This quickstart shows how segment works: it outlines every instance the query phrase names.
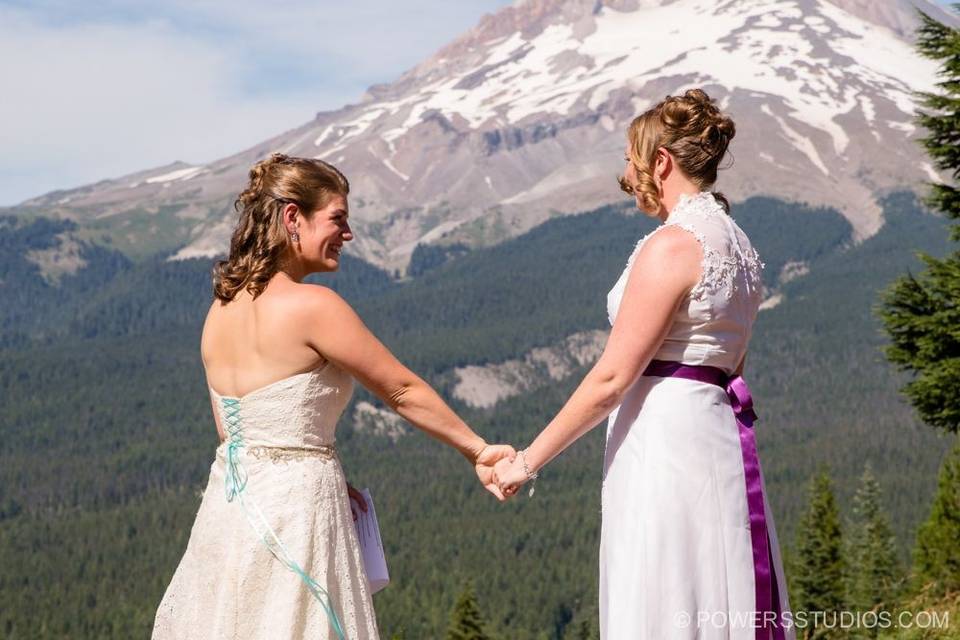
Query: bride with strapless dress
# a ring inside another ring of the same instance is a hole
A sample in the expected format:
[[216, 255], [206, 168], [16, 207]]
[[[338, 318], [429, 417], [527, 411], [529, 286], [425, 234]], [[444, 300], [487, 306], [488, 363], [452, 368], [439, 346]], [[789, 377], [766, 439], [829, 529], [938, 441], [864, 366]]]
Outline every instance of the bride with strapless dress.
[[[342, 624], [342, 634], [350, 640], [369, 640], [379, 638], [371, 595], [365, 576], [343, 471], [335, 449], [335, 424], [351, 397], [353, 378], [330, 361], [313, 371], [287, 377], [239, 397], [223, 396], [210, 389], [227, 437], [218, 448], [186, 551], [156, 612], [153, 640], [210, 640], [227, 638], [316, 639], [338, 638], [336, 624]], [[329, 605], [339, 614], [334, 617], [325, 609]]]
[[[355, 379], [415, 428], [458, 451], [470, 463], [481, 485], [499, 500], [505, 499], [494, 480], [493, 464], [516, 453], [510, 445], [488, 443], [465, 423], [423, 379], [401, 363], [372, 333], [346, 301], [329, 288], [302, 282], [308, 274], [338, 272], [344, 245], [354, 238], [349, 222], [349, 182], [341, 172], [323, 160], [274, 154], [252, 166], [249, 183], [234, 203], [239, 215], [227, 259], [217, 262], [213, 271], [213, 300], [205, 322], [200, 345], [213, 411], [221, 439], [188, 545], [156, 613], [152, 640], [291, 640], [296, 639], [377, 640], [379, 633], [350, 503], [352, 496], [361, 512], [369, 508], [347, 483], [335, 449], [335, 424], [350, 400]], [[274, 381], [243, 394], [243, 381]]]

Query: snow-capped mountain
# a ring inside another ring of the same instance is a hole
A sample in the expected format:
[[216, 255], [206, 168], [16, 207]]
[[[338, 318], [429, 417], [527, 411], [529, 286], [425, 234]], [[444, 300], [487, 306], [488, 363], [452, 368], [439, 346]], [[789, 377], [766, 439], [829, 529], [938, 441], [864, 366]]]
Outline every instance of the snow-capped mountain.
[[16, 209], [74, 218], [134, 249], [150, 234], [162, 234], [159, 245], [177, 249], [181, 258], [224, 252], [235, 218], [230, 206], [252, 163], [272, 151], [323, 158], [339, 166], [352, 182], [351, 209], [358, 237], [351, 250], [369, 260], [395, 268], [404, 265], [417, 243], [460, 241], [487, 244], [521, 232], [552, 215], [581, 211], [625, 198], [614, 182], [621, 168], [626, 127], [632, 118], [665, 96], [697, 85], [706, 89], [735, 119], [739, 130], [732, 145], [733, 165], [722, 173], [717, 187], [736, 200], [759, 194], [838, 207], [864, 238], [883, 225], [877, 197], [893, 189], [916, 188], [938, 176], [916, 143], [914, 92], [934, 89], [936, 65], [914, 53], [911, 34], [917, 23], [916, 7], [956, 27], [957, 19], [925, 0], [524, 0], [489, 17], [392, 84], [373, 86], [361, 103], [317, 115], [315, 120], [240, 153], [203, 166], [177, 164], [31, 200]]

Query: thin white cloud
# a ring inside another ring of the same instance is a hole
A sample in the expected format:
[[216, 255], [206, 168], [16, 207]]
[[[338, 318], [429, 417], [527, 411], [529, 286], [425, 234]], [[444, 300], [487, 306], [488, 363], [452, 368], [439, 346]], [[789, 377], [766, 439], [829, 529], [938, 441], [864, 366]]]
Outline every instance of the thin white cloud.
[[316, 111], [335, 108], [356, 100], [370, 83], [391, 80], [473, 24], [482, 13], [506, 4], [508, 0], [473, 0], [453, 3], [436, 0], [410, 0], [406, 3], [380, 2], [330, 3], [296, 0], [280, 4], [239, 0], [229, 3], [210, 0], [173, 0], [151, 14], [143, 13], [149, 4], [117, 0], [86, 3], [36, 0], [27, 7], [0, 6], [0, 204], [9, 205], [50, 190], [75, 186], [179, 160], [203, 163], [242, 149], [309, 120]]

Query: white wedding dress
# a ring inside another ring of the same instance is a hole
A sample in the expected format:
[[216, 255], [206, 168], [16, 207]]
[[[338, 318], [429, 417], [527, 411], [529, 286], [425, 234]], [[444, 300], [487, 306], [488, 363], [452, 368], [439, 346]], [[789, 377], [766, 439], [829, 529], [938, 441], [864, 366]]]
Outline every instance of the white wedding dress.
[[[600, 623], [602, 640], [738, 639], [753, 640], [758, 637], [750, 617], [756, 609], [754, 562], [740, 436], [726, 391], [719, 386], [680, 378], [643, 376], [627, 393], [621, 405], [609, 416], [602, 493], [602, 529], [600, 551]], [[703, 248], [702, 278], [677, 311], [673, 324], [655, 359], [694, 365], [711, 365], [732, 374], [744, 357], [762, 295], [761, 263], [749, 240], [710, 193], [682, 197], [664, 222], [652, 235], [667, 227], [681, 227], [696, 237]], [[772, 517], [764, 500], [772, 561], [778, 585], [781, 612], [789, 612], [786, 585]], [[616, 317], [631, 266], [646, 237], [639, 242], [621, 276], [607, 297], [611, 325]], [[761, 403], [758, 429], [765, 429]], [[785, 638], [794, 639], [794, 631], [787, 629]]]
[[238, 398], [221, 396], [210, 389], [228, 438], [220, 445], [184, 555], [156, 613], [152, 640], [253, 640], [338, 639], [321, 599], [314, 596], [304, 579], [281, 560], [303, 572], [329, 595], [329, 602], [347, 640], [377, 640], [378, 631], [346, 488], [346, 480], [334, 447], [334, 428], [352, 393], [353, 381], [348, 374], [329, 362], [316, 370], [287, 377]]

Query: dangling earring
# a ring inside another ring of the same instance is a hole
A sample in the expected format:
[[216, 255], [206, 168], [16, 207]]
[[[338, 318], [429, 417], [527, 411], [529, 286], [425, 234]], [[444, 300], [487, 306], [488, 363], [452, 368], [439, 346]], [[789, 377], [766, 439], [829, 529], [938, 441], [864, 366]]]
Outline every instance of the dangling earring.
[[298, 231], [294, 230], [291, 234], [291, 240], [295, 243], [299, 243], [300, 241], [300, 237]]
[[662, 192], [662, 178], [659, 176], [655, 176], [655, 182], [658, 192], [658, 193]]

